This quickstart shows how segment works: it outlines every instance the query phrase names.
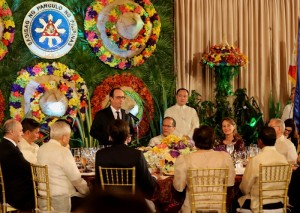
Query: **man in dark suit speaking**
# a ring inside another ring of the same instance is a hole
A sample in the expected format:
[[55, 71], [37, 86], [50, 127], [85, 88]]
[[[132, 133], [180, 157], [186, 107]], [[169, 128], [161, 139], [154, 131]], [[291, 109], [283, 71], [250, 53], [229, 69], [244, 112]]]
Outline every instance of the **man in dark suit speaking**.
[[93, 137], [98, 140], [99, 144], [104, 145], [111, 145], [109, 141], [108, 131], [108, 127], [111, 122], [117, 119], [119, 119], [125, 121], [129, 124], [130, 130], [130, 135], [134, 133], [131, 117], [127, 114], [126, 114], [124, 109], [121, 109], [122, 106], [125, 100], [125, 95], [122, 89], [118, 88], [113, 88], [109, 94], [110, 106], [97, 112], [94, 119], [91, 127], [90, 134]]
[[4, 129], [4, 137], [0, 144], [0, 161], [2, 169], [5, 186], [5, 190], [6, 198], [7, 202], [12, 206], [20, 210], [25, 210], [23, 211], [34, 209], [34, 194], [32, 180], [30, 164], [28, 161], [26, 161], [22, 153], [17, 146], [23, 134], [22, 129], [21, 123], [16, 120], [10, 119], [5, 122], [3, 127]]

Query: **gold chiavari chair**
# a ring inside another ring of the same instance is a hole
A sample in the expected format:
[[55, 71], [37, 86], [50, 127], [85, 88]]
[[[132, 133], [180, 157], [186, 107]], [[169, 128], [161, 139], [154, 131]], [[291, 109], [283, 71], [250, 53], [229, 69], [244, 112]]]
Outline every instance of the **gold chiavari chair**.
[[106, 168], [99, 166], [100, 182], [102, 190], [113, 190], [117, 188], [118, 189], [121, 187], [127, 189], [125, 188], [131, 189], [131, 193], [135, 195], [136, 179], [136, 169], [135, 167], [129, 168]]
[[[288, 188], [290, 181], [292, 168], [290, 164], [263, 165], [261, 163], [259, 166], [259, 213], [287, 213], [287, 202], [288, 204], [287, 198]], [[267, 203], [276, 203], [279, 201], [283, 203], [283, 208], [275, 209], [263, 209], [263, 205]], [[245, 213], [250, 213], [253, 211], [246, 209], [238, 208], [236, 212]]]
[[228, 172], [229, 172], [228, 168], [200, 168], [196, 169], [188, 169], [188, 190], [192, 212], [226, 212], [226, 203], [228, 180]]
[[13, 211], [16, 211], [19, 210], [13, 207], [7, 203], [6, 202], [5, 186], [4, 182], [2, 168], [0, 163], [0, 185], [2, 189], [2, 198], [1, 207], [2, 213], [5, 213]]
[[50, 191], [49, 182], [48, 169], [47, 165], [43, 165], [45, 166], [39, 165], [31, 164], [31, 168], [33, 184], [34, 189], [35, 203], [35, 211], [36, 213], [41, 212], [51, 212], [51, 204]]

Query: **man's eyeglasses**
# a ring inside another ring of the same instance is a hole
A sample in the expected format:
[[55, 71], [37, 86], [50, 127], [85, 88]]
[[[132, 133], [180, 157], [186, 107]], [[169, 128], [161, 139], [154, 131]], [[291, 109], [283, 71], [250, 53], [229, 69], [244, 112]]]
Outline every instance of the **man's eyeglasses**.
[[173, 127], [174, 126], [166, 125], [161, 125], [164, 127], [169, 128]]
[[125, 99], [125, 96], [116, 96], [113, 98], [120, 99]]

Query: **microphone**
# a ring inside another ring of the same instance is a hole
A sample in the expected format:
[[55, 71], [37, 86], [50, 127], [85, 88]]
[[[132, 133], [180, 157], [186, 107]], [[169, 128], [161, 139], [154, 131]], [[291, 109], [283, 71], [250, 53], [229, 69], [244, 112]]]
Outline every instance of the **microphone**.
[[129, 115], [135, 122], [138, 122], [139, 121], [139, 117], [138, 119], [136, 116], [131, 113], [130, 112], [129, 110], [125, 110], [125, 114]]

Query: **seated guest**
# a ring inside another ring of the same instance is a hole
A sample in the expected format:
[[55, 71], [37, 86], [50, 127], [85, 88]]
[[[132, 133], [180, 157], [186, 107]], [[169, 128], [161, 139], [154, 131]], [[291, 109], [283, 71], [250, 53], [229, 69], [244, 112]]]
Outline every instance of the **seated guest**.
[[284, 121], [289, 118], [293, 118], [294, 104], [295, 93], [296, 87], [292, 87], [291, 90], [290, 98], [289, 96], [291, 102], [285, 106], [282, 114], [281, 119]]
[[[254, 213], [258, 212], [259, 206], [259, 165], [261, 164], [265, 165], [278, 164], [288, 164], [288, 162], [284, 156], [278, 152], [274, 145], [276, 141], [276, 133], [273, 127], [263, 127], [259, 133], [258, 138], [258, 145], [260, 149], [261, 147], [261, 152], [249, 160], [247, 165], [240, 185], [240, 189], [244, 196], [240, 197], [238, 200], [240, 206], [245, 209], [251, 209]], [[275, 203], [277, 202], [271, 204], [266, 201], [262, 204], [267, 208], [265, 205], [268, 204], [268, 207], [272, 209], [284, 207], [282, 203]], [[283, 184], [281, 183], [274, 183], [277, 184]], [[280, 199], [277, 201], [280, 202]], [[271, 201], [274, 202], [274, 200]]]
[[284, 123], [285, 125], [284, 136], [291, 141], [294, 145], [297, 151], [298, 145], [299, 137], [298, 133], [294, 120], [290, 118], [290, 119], [285, 120]]
[[21, 123], [23, 128], [23, 135], [20, 141], [20, 143], [18, 143], [18, 146], [20, 150], [23, 154], [24, 158], [31, 163], [36, 164], [37, 162], [37, 154], [39, 147], [35, 142], [38, 138], [39, 134], [39, 130], [40, 124], [33, 119], [29, 118], [25, 118]]
[[197, 168], [229, 168], [228, 181], [228, 186], [233, 186], [235, 178], [235, 171], [233, 162], [229, 154], [225, 152], [220, 152], [212, 150], [213, 145], [214, 141], [214, 130], [207, 126], [202, 126], [194, 130], [193, 139], [197, 148], [197, 151], [186, 155], [180, 155], [177, 159], [175, 163], [175, 171], [173, 183], [174, 188], [178, 191], [181, 192], [187, 187], [186, 197], [183, 205], [181, 209], [182, 213], [191, 213], [191, 206], [188, 193], [189, 189], [187, 182], [188, 182], [187, 173], [188, 169]]
[[226, 146], [233, 145], [235, 151], [243, 151], [245, 150], [245, 146], [244, 142], [242, 138], [237, 132], [237, 127], [235, 122], [232, 118], [226, 117], [224, 118], [223, 118], [221, 122], [222, 132], [222, 136], [219, 141], [219, 142], [214, 149], [217, 150], [222, 151], [226, 151]]
[[152, 138], [149, 143], [149, 146], [153, 147], [154, 146], [160, 144], [162, 139], [167, 136], [173, 134], [173, 133], [176, 128], [176, 121], [171, 117], [165, 117], [163, 120], [162, 130], [162, 134]]
[[129, 168], [135, 166], [136, 168], [136, 182], [137, 190], [142, 193], [146, 197], [150, 197], [153, 193], [156, 185], [156, 181], [154, 177], [152, 177], [148, 169], [147, 163], [142, 152], [136, 149], [127, 146], [131, 139], [130, 134], [129, 126], [127, 122], [122, 120], [115, 120], [108, 126], [108, 132], [111, 139], [112, 146], [105, 149], [98, 150], [96, 154], [96, 159], [95, 164], [96, 168], [95, 177], [95, 183], [100, 185], [99, 166], [105, 167], [120, 168]]
[[[82, 179], [74, 159], [70, 151], [67, 147], [69, 143], [71, 131], [70, 125], [63, 121], [57, 121], [50, 126], [50, 138], [49, 142], [43, 144], [39, 149], [37, 159], [39, 165], [48, 165], [48, 172], [49, 176], [50, 188], [51, 203], [53, 210], [60, 212], [70, 212], [72, 205], [72, 209], [75, 209], [75, 205], [80, 202], [80, 197], [86, 195], [89, 191], [86, 181]], [[46, 205], [46, 203], [38, 203], [42, 206]]]
[[18, 148], [17, 145], [20, 141], [23, 135], [21, 123], [15, 120], [11, 119], [5, 122], [3, 127], [4, 131], [4, 137], [0, 144], [0, 161], [2, 168], [3, 175], [5, 186], [6, 201], [12, 206], [20, 210], [30, 210], [34, 208], [34, 195], [30, 163], [26, 161], [23, 155]]
[[285, 138], [283, 134], [285, 129], [285, 125], [283, 121], [280, 119], [271, 119], [268, 125], [269, 127], [273, 127], [275, 129], [276, 135], [276, 141], [275, 146], [278, 152], [285, 156], [288, 162], [292, 163], [296, 163], [297, 157], [297, 153], [294, 144], [289, 140]]

